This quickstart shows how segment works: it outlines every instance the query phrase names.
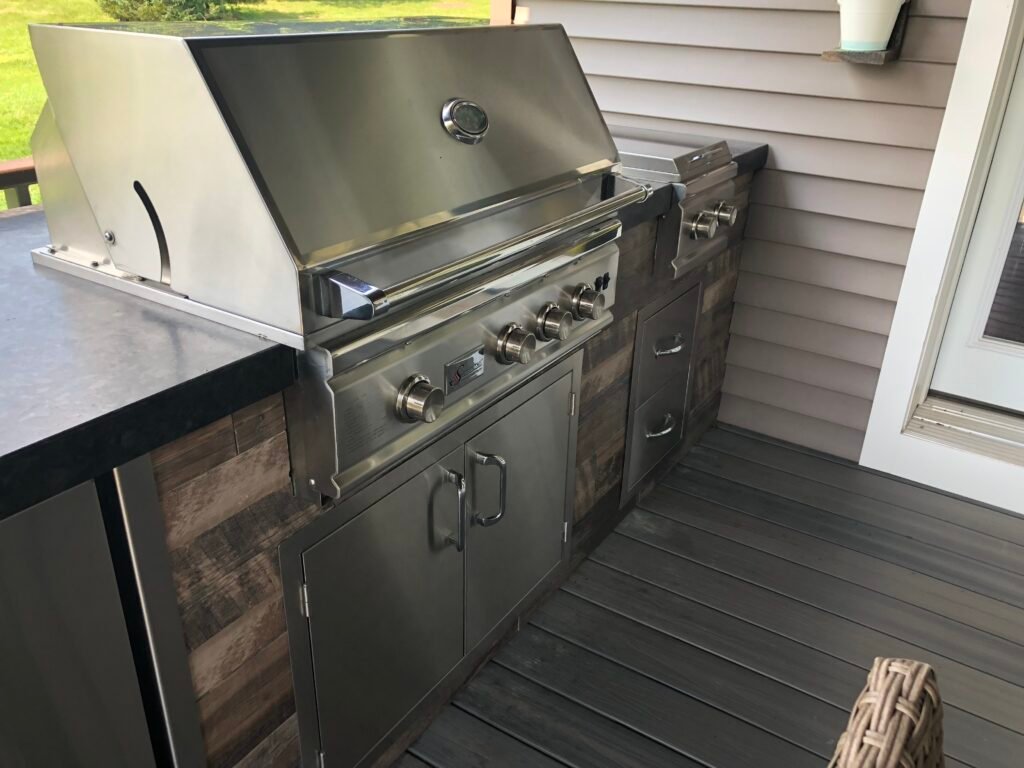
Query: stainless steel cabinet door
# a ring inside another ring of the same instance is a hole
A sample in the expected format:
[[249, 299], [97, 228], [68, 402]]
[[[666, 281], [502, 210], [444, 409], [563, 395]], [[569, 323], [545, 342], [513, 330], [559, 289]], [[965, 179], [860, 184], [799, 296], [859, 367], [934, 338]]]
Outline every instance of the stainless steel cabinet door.
[[459, 487], [463, 472], [464, 453], [461, 447], [424, 472], [412, 478], [303, 554], [303, 564], [309, 596], [311, 645], [321, 743], [327, 766], [353, 766], [463, 658], [463, 542], [459, 542]]
[[89, 766], [141, 768], [156, 766], [136, 670], [95, 485], [88, 481], [0, 522], [0, 767], [9, 768], [40, 766]]
[[470, 522], [467, 546], [466, 621], [466, 650], [472, 649], [561, 560], [569, 441], [569, 408], [572, 377], [570, 373], [467, 442], [466, 461], [470, 487]]

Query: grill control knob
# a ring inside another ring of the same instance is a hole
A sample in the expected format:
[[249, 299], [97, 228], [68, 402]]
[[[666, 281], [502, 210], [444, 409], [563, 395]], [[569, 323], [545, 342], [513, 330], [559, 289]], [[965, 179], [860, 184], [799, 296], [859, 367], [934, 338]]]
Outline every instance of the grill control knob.
[[713, 238], [717, 231], [719, 221], [717, 215], [714, 211], [704, 210], [697, 214], [691, 219], [682, 223], [685, 230], [689, 235], [691, 239], [698, 240], [704, 240]]
[[396, 405], [396, 412], [400, 419], [409, 422], [419, 421], [430, 423], [436, 420], [443, 409], [445, 401], [444, 392], [439, 388], [432, 385], [427, 377], [420, 375], [414, 375], [406, 380], [399, 390]]
[[738, 210], [737, 206], [731, 204], [726, 201], [720, 201], [713, 207], [711, 212], [715, 215], [718, 223], [730, 227], [735, 225], [738, 214]]
[[571, 309], [573, 317], [577, 320], [590, 319], [598, 320], [603, 316], [605, 305], [605, 296], [597, 291], [590, 284], [582, 283], [574, 291], [571, 301]]
[[536, 337], [526, 331], [516, 323], [510, 323], [499, 333], [497, 341], [497, 359], [500, 363], [507, 364], [517, 363], [528, 364], [536, 346]]
[[542, 341], [567, 340], [570, 334], [572, 325], [572, 317], [569, 312], [563, 310], [553, 303], [548, 303], [538, 312], [536, 334]]

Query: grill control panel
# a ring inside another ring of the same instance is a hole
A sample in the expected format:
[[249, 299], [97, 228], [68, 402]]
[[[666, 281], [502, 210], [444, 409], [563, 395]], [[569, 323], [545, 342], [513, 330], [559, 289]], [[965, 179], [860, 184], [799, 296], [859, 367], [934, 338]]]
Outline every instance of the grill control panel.
[[[571, 351], [613, 320], [608, 310], [614, 303], [619, 249], [610, 243], [525, 284], [522, 288], [497, 294], [492, 301], [453, 319], [446, 320], [409, 343], [337, 375], [328, 381], [336, 406], [337, 421], [335, 428], [341, 465], [334, 481], [342, 486], [423, 443], [494, 400]], [[594, 275], [602, 275], [600, 291], [592, 282]]]

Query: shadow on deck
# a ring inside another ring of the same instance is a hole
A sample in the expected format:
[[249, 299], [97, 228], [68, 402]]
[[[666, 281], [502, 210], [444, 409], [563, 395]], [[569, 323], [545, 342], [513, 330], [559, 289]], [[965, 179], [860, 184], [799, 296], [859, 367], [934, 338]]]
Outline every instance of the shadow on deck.
[[998, 768], [1022, 765], [1024, 738], [1024, 519], [867, 471], [852, 464], [721, 427], [712, 431], [639, 505], [442, 712], [399, 765], [444, 768], [468, 766], [702, 766], [720, 768], [825, 766], [875, 656], [910, 657], [934, 665], [944, 699], [947, 765]]

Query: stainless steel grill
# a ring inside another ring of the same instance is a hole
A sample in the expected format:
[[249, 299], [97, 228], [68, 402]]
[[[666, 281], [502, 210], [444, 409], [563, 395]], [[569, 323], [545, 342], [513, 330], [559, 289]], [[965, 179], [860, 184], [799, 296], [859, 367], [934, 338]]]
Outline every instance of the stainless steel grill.
[[619, 209], [647, 197], [648, 187], [619, 177], [619, 157], [563, 30], [559, 26], [438, 28], [388, 24], [299, 25], [286, 31], [261, 25], [137, 25], [33, 26], [30, 34], [49, 98], [32, 141], [53, 244], [34, 253], [36, 261], [276, 340], [300, 350], [300, 382], [288, 400], [295, 477], [303, 491], [338, 498], [352, 482], [375, 473], [573, 349], [611, 320], [603, 310], [614, 304]]

